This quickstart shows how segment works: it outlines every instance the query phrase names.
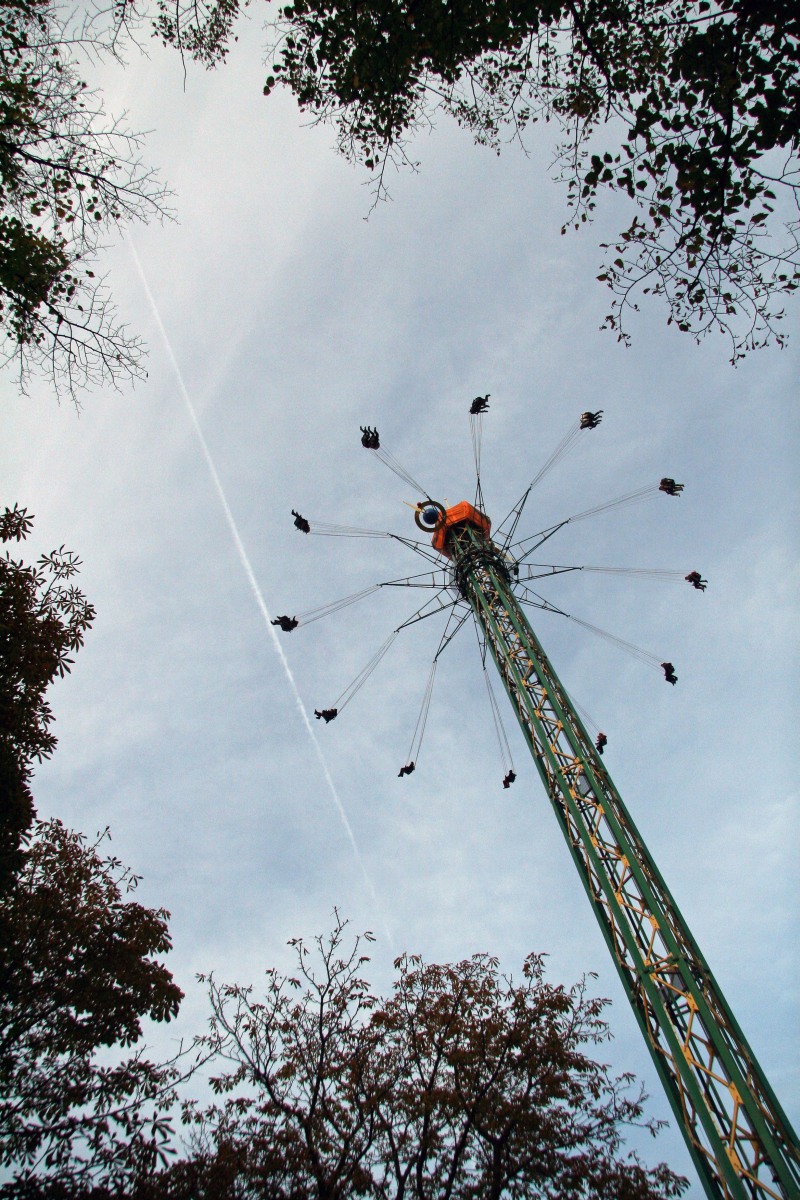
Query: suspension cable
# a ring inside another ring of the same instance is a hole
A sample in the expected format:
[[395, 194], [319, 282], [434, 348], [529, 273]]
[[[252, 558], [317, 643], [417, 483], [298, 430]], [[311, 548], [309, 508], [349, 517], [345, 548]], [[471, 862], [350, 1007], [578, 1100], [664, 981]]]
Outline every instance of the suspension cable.
[[572, 615], [552, 604], [543, 597], [533, 593], [536, 598], [532, 600], [527, 588], [521, 588], [519, 597], [523, 602], [542, 611], [554, 613], [560, 615], [593, 633], [597, 636], [613, 644], [646, 665], [659, 670], [663, 665], [657, 656], [603, 629]]
[[356, 593], [347, 596], [301, 614], [296, 618], [299, 625], [307, 625], [334, 613], [344, 608], [379, 590], [382, 584], [374, 584]]
[[388, 531], [374, 530], [311, 520], [305, 523], [309, 526], [303, 531], [313, 536], [388, 539], [399, 542], [430, 561], [439, 562], [439, 556], [433, 553], [428, 542], [410, 538]]
[[586, 709], [580, 704], [569, 694], [568, 699], [573, 707], [578, 713], [584, 724], [592, 735], [596, 738], [600, 731], [600, 727], [593, 719]]
[[420, 711], [411, 741], [407, 761], [399, 774], [406, 775], [416, 769], [419, 758], [422, 741], [426, 728], [436, 669], [441, 655], [463, 626], [472, 611], [468, 607], [462, 616], [453, 608], [449, 615], [436, 652], [434, 656]]
[[340, 713], [353, 698], [376, 668], [398, 635], [395, 630], [387, 639], [350, 684], [335, 701], [333, 707]]
[[543, 575], [519, 575], [520, 581], [526, 581], [551, 575], [570, 572], [585, 572], [646, 578], [667, 582], [685, 582], [685, 576], [684, 571], [656, 568], [609, 567], [582, 565], [571, 566], [567, 565], [535, 563], [531, 562], [526, 565], [530, 571], [542, 571]]
[[481, 456], [483, 429], [483, 413], [471, 414], [470, 413], [470, 429], [476, 475], [476, 488], [474, 505], [480, 512], [484, 511], [482, 487], [481, 482]]
[[510, 547], [513, 551], [522, 550], [515, 555], [518, 563], [524, 561], [528, 554], [532, 553], [551, 536], [569, 523], [575, 523], [609, 510], [639, 503], [660, 492], [660, 484], [652, 484], [615, 498], [568, 517], [547, 529], [520, 540]]
[[570, 517], [569, 521], [574, 523], [588, 518], [613, 508], [635, 504], [658, 494], [660, 490], [659, 483], [645, 486], [635, 491], [613, 499], [583, 511]]
[[616, 645], [645, 664], [657, 670], [661, 669], [661, 660], [655, 655], [621, 638], [570, 614], [564, 614], [570, 620], [598, 636]]
[[402, 480], [429, 500], [431, 499], [427, 492], [391, 453], [383, 447], [372, 448], [376, 456], [394, 473]]
[[568, 430], [527, 488], [517, 503], [496, 528], [497, 537], [509, 521], [513, 521], [504, 539], [503, 548], [507, 547], [514, 535], [524, 507], [531, 492], [541, 481], [545, 476], [571, 449], [581, 431], [580, 419], [568, 428]]
[[337, 537], [392, 538], [391, 532], [366, 529], [310, 520], [310, 534], [318, 536]]
[[510, 746], [495, 693], [491, 685], [491, 681], [486, 666], [486, 646], [485, 639], [481, 639], [477, 619], [475, 623], [476, 634], [481, 655], [483, 676], [487, 690], [492, 717], [504, 772], [506, 775], [514, 769]]
[[438, 664], [436, 656], [432, 663], [419, 713], [406, 760], [408, 764], [418, 765], [421, 746], [426, 727], [436, 671]]

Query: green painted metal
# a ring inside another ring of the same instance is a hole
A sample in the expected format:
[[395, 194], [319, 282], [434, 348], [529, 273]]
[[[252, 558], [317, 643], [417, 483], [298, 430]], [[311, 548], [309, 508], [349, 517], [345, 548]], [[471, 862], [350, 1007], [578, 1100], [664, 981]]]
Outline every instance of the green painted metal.
[[800, 1196], [800, 1145], [732, 1014], [592, 742], [515, 597], [508, 560], [477, 527], [466, 523], [449, 527], [445, 546], [452, 560], [454, 582], [475, 613], [544, 784], [694, 1162], [708, 1196], [728, 1200], [794, 1200]]

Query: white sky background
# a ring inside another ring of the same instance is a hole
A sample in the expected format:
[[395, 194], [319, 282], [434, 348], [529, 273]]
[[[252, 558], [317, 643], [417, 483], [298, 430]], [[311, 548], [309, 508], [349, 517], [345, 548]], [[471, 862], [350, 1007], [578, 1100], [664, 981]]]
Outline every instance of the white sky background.
[[[377, 581], [425, 570], [423, 562], [392, 542], [306, 538], [292, 527], [290, 508], [317, 519], [416, 535], [408, 507], [417, 497], [360, 446], [359, 425], [368, 423], [430, 493], [454, 503], [473, 494], [468, 401], [489, 390], [493, 403], [484, 424], [484, 488], [489, 516], [502, 518], [583, 408], [604, 408], [605, 421], [532, 495], [520, 532], [528, 532], [669, 474], [687, 491], [568, 528], [537, 557], [546, 561], [702, 570], [710, 589], [583, 575], [548, 586], [555, 603], [676, 663], [678, 686], [572, 625], [544, 613], [534, 622], [563, 682], [610, 737], [605, 761], [788, 1115], [798, 1121], [797, 822], [797, 389], [800, 340], [731, 369], [722, 337], [697, 348], [651, 307], [632, 326], [632, 351], [597, 330], [608, 306], [597, 245], [616, 225], [560, 238], [565, 194], [544, 178], [551, 147], [535, 136], [530, 161], [513, 147], [498, 159], [449, 126], [414, 146], [423, 168], [392, 183], [393, 202], [373, 212], [360, 175], [334, 156], [330, 130], [304, 128], [288, 96], [263, 99], [259, 22], [250, 24], [226, 69], [209, 76], [191, 68], [184, 91], [179, 59], [162, 51], [106, 76], [110, 108], [128, 107], [132, 127], [153, 129], [146, 153], [175, 189], [179, 224], [134, 231], [135, 246], [270, 613], [298, 613]], [[371, 979], [386, 989], [394, 955], [406, 949], [443, 962], [488, 949], [515, 973], [528, 950], [548, 951], [554, 982], [597, 971], [597, 992], [613, 997], [611, 1063], [646, 1080], [654, 1116], [670, 1113], [563, 839], [509, 710], [506, 720], [519, 781], [506, 792], [472, 632], [467, 627], [441, 661], [419, 771], [399, 781], [441, 621], [404, 632], [376, 674], [334, 725], [314, 727], [378, 900], [366, 885], [242, 566], [129, 250], [121, 245], [108, 256], [118, 306], [151, 346], [149, 381], [132, 391], [86, 395], [80, 418], [38, 384], [22, 399], [10, 373], [3, 379], [2, 502], [26, 504], [38, 519], [28, 555], [66, 543], [83, 557], [82, 583], [99, 616], [71, 676], [52, 690], [60, 748], [35, 779], [38, 808], [89, 832], [110, 824], [116, 853], [144, 876], [139, 898], [172, 911], [172, 969], [187, 995], [177, 1031], [190, 1036], [205, 1020], [205, 998], [193, 975], [213, 968], [224, 980], [257, 981], [265, 965], [288, 965], [288, 938], [328, 930], [333, 905], [378, 935]], [[307, 709], [329, 704], [424, 593], [392, 590], [281, 641]], [[642, 1152], [693, 1175], [675, 1126]], [[173, 1028], [153, 1031], [154, 1045], [172, 1044]]]

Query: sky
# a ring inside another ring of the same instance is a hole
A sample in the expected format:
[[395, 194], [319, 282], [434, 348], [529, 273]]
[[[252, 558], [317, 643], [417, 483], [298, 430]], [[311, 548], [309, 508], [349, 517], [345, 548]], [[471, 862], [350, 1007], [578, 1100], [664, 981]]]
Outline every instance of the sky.
[[686, 485], [681, 499], [656, 498], [564, 529], [541, 561], [702, 571], [709, 588], [584, 573], [551, 581], [552, 602], [676, 664], [679, 685], [553, 614], [533, 613], [533, 624], [567, 690], [607, 734], [606, 764], [779, 1099], [796, 1125], [799, 1119], [797, 914], [798, 536], [796, 516], [800, 346], [796, 306], [788, 315], [789, 348], [755, 354], [734, 370], [722, 337], [696, 346], [652, 307], [633, 320], [630, 350], [598, 329], [607, 310], [598, 246], [626, 216], [612, 205], [591, 230], [561, 238], [566, 195], [546, 177], [552, 149], [545, 133], [496, 157], [446, 122], [414, 145], [420, 168], [390, 180], [391, 201], [374, 210], [362, 176], [335, 155], [331, 130], [308, 127], [287, 95], [263, 99], [262, 29], [247, 24], [226, 68], [208, 75], [158, 48], [100, 74], [112, 108], [149, 133], [145, 155], [173, 188], [177, 222], [135, 229], [108, 252], [105, 266], [121, 313], [150, 346], [146, 383], [84, 395], [79, 414], [37, 381], [23, 397], [10, 370], [1, 377], [3, 503], [25, 505], [37, 518], [29, 556], [65, 543], [82, 557], [81, 584], [99, 615], [71, 675], [52, 688], [59, 748], [34, 781], [39, 812], [91, 833], [110, 825], [114, 851], [142, 877], [139, 899], [171, 910], [171, 969], [187, 996], [177, 1023], [147, 1032], [158, 1053], [203, 1029], [208, 1007], [195, 973], [257, 984], [266, 966], [290, 967], [289, 938], [328, 931], [334, 906], [376, 936], [369, 976], [378, 990], [391, 986], [393, 958], [406, 949], [443, 963], [488, 950], [515, 974], [529, 951], [546, 952], [554, 983], [596, 972], [595, 993], [610, 997], [613, 1041], [601, 1051], [615, 1071], [633, 1070], [652, 1094], [648, 1112], [671, 1122], [660, 1139], [631, 1138], [649, 1163], [665, 1159], [700, 1188], [534, 766], [498, 686], [518, 781], [506, 791], [474, 635], [467, 626], [442, 658], [417, 772], [399, 780], [442, 625], [434, 619], [402, 633], [366, 686], [331, 726], [313, 720], [313, 708], [330, 705], [391, 631], [426, 597], [389, 588], [327, 619], [279, 636], [267, 622], [424, 568], [396, 541], [307, 538], [292, 527], [291, 508], [315, 520], [416, 535], [408, 505], [419, 497], [360, 445], [359, 425], [377, 425], [383, 442], [430, 494], [452, 504], [474, 493], [468, 409], [474, 395], [492, 393], [483, 438], [483, 484], [488, 516], [499, 522], [584, 408], [604, 409], [604, 421], [532, 494], [519, 532], [528, 533], [669, 474]]

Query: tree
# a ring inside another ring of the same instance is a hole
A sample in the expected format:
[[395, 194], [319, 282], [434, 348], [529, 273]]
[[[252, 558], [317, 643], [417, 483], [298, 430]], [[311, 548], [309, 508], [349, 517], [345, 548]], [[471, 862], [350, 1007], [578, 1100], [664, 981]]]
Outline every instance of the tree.
[[[143, 1018], [168, 1022], [177, 1012], [183, 995], [159, 957], [171, 948], [165, 909], [148, 909], [129, 898], [139, 879], [116, 858], [100, 852], [108, 831], [92, 842], [55, 821], [36, 822], [30, 783], [34, 763], [50, 756], [56, 745], [46, 691], [55, 678], [67, 674], [96, 614], [74, 582], [81, 561], [63, 546], [29, 566], [6, 553], [0, 560], [0, 830], [3, 848], [0, 869], [0, 1197], [12, 1200], [86, 1200], [114, 1195], [164, 1161], [171, 1132], [168, 1115], [180, 1073], [178, 1061], [154, 1065], [139, 1048], [122, 1060], [110, 1051], [135, 1046], [141, 1036]], [[23, 541], [31, 531], [33, 518], [16, 505], [0, 514], [0, 542]]]
[[651, 1170], [620, 1154], [624, 1127], [643, 1122], [644, 1095], [631, 1089], [632, 1078], [613, 1079], [585, 1050], [610, 1036], [600, 1015], [607, 1002], [589, 997], [584, 981], [567, 990], [544, 982], [542, 956], [528, 956], [519, 984], [500, 974], [497, 960], [481, 953], [454, 965], [435, 966], [407, 953], [396, 960], [397, 977], [391, 997], [374, 998], [360, 974], [366, 961], [359, 937], [346, 946], [346, 923], [338, 914], [331, 935], [316, 939], [316, 960], [302, 940], [292, 941], [298, 959], [295, 978], [267, 970], [265, 993], [258, 998], [251, 987], [225, 986], [208, 977], [213, 1019], [201, 1046], [222, 1068], [211, 1082], [222, 1100], [208, 1109], [188, 1104], [184, 1115], [192, 1130], [193, 1153], [144, 1187], [142, 1198], [249, 1200], [336, 1200], [353, 1197], [410, 1198], [588, 1197], [628, 1199], [680, 1196], [686, 1183], [663, 1165]]
[[[8, 551], [0, 559], [0, 847], [0, 894], [14, 870], [18, 867], [21, 842], [33, 821], [35, 811], [30, 789], [33, 764], [51, 756], [57, 742], [50, 728], [54, 714], [44, 695], [52, 682], [70, 671], [74, 654], [83, 644], [85, 633], [94, 620], [95, 610], [73, 581], [82, 562], [63, 546], [40, 558], [34, 567], [12, 559]], [[25, 540], [32, 528], [34, 518], [16, 505], [0, 514], [0, 543]]]
[[143, 375], [141, 343], [118, 320], [103, 282], [95, 274], [96, 260], [104, 235], [130, 221], [164, 215], [166, 193], [152, 172], [142, 167], [138, 156], [141, 140], [118, 118], [106, 118], [99, 93], [91, 91], [80, 77], [78, 56], [118, 55], [126, 25], [114, 9], [63, 8], [56, 0], [7, 0], [0, 14], [0, 323], [5, 361], [17, 360], [23, 385], [33, 369], [48, 371], [58, 393], [70, 396], [76, 403], [83, 386]]
[[[606, 262], [599, 276], [615, 296], [605, 324], [627, 343], [626, 317], [641, 295], [652, 293], [666, 301], [669, 321], [699, 340], [714, 329], [728, 335], [733, 362], [751, 348], [784, 341], [779, 331], [784, 297], [800, 283], [800, 12], [794, 0], [450, 0], [300, 0], [281, 7], [270, 25], [269, 54], [274, 61], [263, 92], [287, 86], [311, 119], [334, 125], [339, 152], [372, 171], [377, 196], [385, 195], [386, 165], [412, 164], [408, 142], [441, 113], [453, 117], [481, 143], [499, 149], [504, 140], [521, 140], [528, 126], [542, 120], [558, 129], [554, 174], [568, 185], [569, 225], [579, 228], [593, 216], [602, 189], [619, 192], [633, 204], [632, 220], [606, 250]], [[163, 39], [210, 66], [225, 59], [241, 0], [159, 0], [158, 31]]]
[[140, 1039], [143, 1017], [166, 1022], [176, 1015], [183, 994], [157, 957], [171, 949], [165, 909], [148, 909], [128, 898], [138, 879], [115, 858], [101, 855], [102, 834], [93, 844], [55, 820], [37, 824], [34, 839], [24, 852], [22, 868], [0, 901], [0, 1166], [3, 1170], [0, 1198], [116, 1196], [163, 1160], [171, 1130], [166, 1114], [179, 1073], [175, 1063], [154, 1065], [138, 1050], [122, 1061], [113, 1060], [107, 1048], [132, 1047]]

